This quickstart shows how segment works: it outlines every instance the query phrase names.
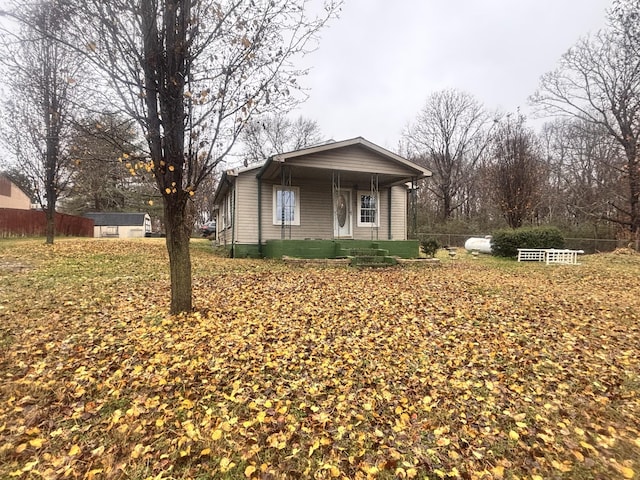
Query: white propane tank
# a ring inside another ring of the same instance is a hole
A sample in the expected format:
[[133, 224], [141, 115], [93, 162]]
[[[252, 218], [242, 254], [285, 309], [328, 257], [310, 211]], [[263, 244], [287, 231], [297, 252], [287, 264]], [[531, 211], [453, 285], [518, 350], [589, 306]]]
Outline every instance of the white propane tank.
[[491, 245], [491, 236], [487, 236], [483, 238], [476, 237], [472, 237], [466, 240], [464, 247], [467, 251], [477, 251], [481, 253], [492, 254]]

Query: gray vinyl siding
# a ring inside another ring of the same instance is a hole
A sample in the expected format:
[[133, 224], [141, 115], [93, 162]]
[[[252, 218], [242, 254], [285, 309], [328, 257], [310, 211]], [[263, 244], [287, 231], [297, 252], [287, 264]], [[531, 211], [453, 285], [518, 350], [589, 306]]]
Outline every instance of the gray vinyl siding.
[[236, 232], [235, 242], [242, 244], [258, 244], [258, 182], [254, 172], [249, 172], [245, 175], [239, 175], [236, 180], [235, 186], [236, 194], [236, 210], [235, 214]]
[[[332, 188], [330, 183], [293, 182], [291, 187], [299, 187], [300, 225], [285, 225], [283, 238], [296, 240], [311, 239], [332, 239], [334, 234]], [[224, 228], [218, 232], [218, 242], [222, 244], [230, 244], [234, 239], [237, 244], [258, 244], [258, 182], [253, 171], [245, 175], [241, 174], [235, 178], [235, 185], [230, 190], [230, 195], [235, 195], [234, 208], [234, 217], [235, 236], [230, 228]], [[380, 203], [379, 224], [377, 228], [367, 226], [357, 227], [358, 208], [358, 191], [352, 190], [351, 200], [352, 238], [360, 240], [389, 240], [389, 190], [384, 188], [379, 191]], [[402, 186], [394, 186], [391, 195], [391, 240], [406, 240], [406, 188]], [[262, 241], [282, 238], [283, 227], [273, 223], [273, 198], [274, 186], [279, 184], [263, 182], [262, 187]], [[219, 210], [218, 225], [225, 225], [221, 218], [224, 209]]]
[[[297, 240], [306, 239], [328, 239], [332, 238], [333, 229], [332, 196], [330, 184], [313, 184], [292, 182], [292, 187], [300, 187], [300, 225], [284, 225], [284, 238]], [[273, 224], [273, 183], [264, 183], [262, 188], [263, 196], [262, 203], [263, 241], [271, 239], [282, 239], [282, 226]]]
[[407, 240], [407, 189], [403, 186], [393, 186], [391, 192], [392, 201], [391, 218], [392, 227], [391, 230], [391, 240]]
[[362, 171], [381, 174], [407, 174], [407, 169], [405, 166], [391, 162], [377, 154], [363, 149], [356, 146], [350, 146], [335, 150], [288, 159], [287, 164], [294, 165], [319, 168], [330, 171], [332, 170], [341, 171]]
[[[330, 184], [306, 184], [291, 184], [300, 188], [300, 225], [284, 226], [284, 239], [332, 239], [334, 234], [333, 215], [333, 200]], [[379, 224], [377, 228], [367, 226], [357, 227], [358, 205], [358, 193], [354, 190], [351, 198], [352, 238], [362, 240], [376, 239], [385, 240], [389, 238], [388, 189], [380, 189], [380, 207]], [[406, 189], [401, 186], [392, 188], [392, 240], [406, 240]], [[273, 224], [273, 184], [263, 184], [263, 240], [282, 238], [282, 226]]]
[[220, 207], [218, 210], [216, 221], [217, 228], [216, 230], [217, 240], [218, 244], [226, 245], [231, 243], [231, 230], [227, 224], [225, 220], [225, 212], [224, 207], [226, 203], [228, 195], [233, 191], [231, 189], [230, 192], [221, 199]]

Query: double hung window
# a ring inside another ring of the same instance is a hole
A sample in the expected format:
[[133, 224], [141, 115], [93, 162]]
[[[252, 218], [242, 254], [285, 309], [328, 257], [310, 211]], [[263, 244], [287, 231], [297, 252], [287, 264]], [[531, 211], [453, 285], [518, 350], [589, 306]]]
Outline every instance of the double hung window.
[[273, 225], [300, 225], [299, 187], [281, 186], [273, 186]]
[[377, 226], [379, 218], [378, 200], [377, 195], [375, 195], [370, 192], [359, 192], [358, 197], [358, 226]]

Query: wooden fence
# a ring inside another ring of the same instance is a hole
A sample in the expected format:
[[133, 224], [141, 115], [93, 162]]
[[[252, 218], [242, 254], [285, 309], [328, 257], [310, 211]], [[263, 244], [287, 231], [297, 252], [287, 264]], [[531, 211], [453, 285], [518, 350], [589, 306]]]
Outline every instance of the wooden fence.
[[[44, 236], [46, 233], [46, 217], [44, 212], [39, 210], [30, 210], [10, 209], [0, 208], [0, 237]], [[56, 213], [55, 222], [55, 236], [68, 236], [93, 237], [94, 223], [92, 219], [64, 214]]]

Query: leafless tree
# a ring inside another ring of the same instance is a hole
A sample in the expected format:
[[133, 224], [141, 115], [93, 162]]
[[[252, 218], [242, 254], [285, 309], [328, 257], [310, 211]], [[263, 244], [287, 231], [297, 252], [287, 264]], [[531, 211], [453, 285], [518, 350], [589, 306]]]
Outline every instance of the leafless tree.
[[609, 13], [610, 25], [614, 33], [625, 43], [625, 47], [640, 55], [640, 0], [615, 0]]
[[297, 88], [296, 79], [305, 72], [295, 67], [295, 57], [313, 48], [319, 32], [338, 11], [342, 0], [325, 0], [317, 14], [310, 13], [311, 3], [307, 0], [230, 0], [222, 2], [211, 0], [57, 0], [69, 11], [69, 35], [73, 37], [68, 43], [86, 54], [86, 59], [104, 79], [94, 96], [109, 92], [103, 102], [126, 114], [137, 122], [148, 146], [149, 165], [163, 200], [171, 283], [171, 313], [178, 313], [192, 310], [192, 282], [189, 243], [194, 217], [192, 199], [205, 181], [233, 147], [248, 121], [256, 115], [287, 110], [296, 104], [303, 96], [294, 94]]
[[624, 155], [619, 146], [601, 126], [578, 119], [559, 118], [544, 125], [541, 134], [543, 155], [549, 175], [544, 190], [543, 208], [550, 222], [571, 227], [586, 224], [592, 225], [596, 233], [600, 225], [611, 213], [611, 204], [622, 200], [618, 187], [623, 180]]
[[502, 212], [505, 219], [510, 227], [515, 228], [522, 226], [525, 220], [531, 217], [538, 204], [542, 171], [536, 134], [525, 125], [525, 119], [521, 116], [508, 116], [498, 125], [493, 137], [491, 148], [491, 157], [488, 168], [494, 200]]
[[320, 143], [322, 139], [321, 130], [316, 121], [302, 117], [292, 120], [281, 112], [276, 114], [254, 119], [248, 123], [242, 135], [243, 155], [245, 164], [249, 164], [262, 162], [272, 155], [300, 149], [309, 146]]
[[203, 180], [197, 193], [193, 198], [196, 223], [200, 225], [212, 220], [215, 219], [215, 210], [214, 197], [216, 189], [218, 185], [219, 175], [213, 174]]
[[125, 211], [151, 207], [143, 204], [139, 197], [146, 191], [146, 201], [150, 200], [148, 194], [153, 184], [153, 174], [144, 170], [144, 159], [140, 155], [140, 145], [132, 120], [120, 118], [116, 116], [99, 116], [79, 120], [75, 123], [69, 149], [70, 159], [69, 168], [72, 173], [68, 197], [64, 203], [65, 211], [82, 214], [88, 211]]
[[46, 243], [54, 243], [56, 205], [65, 192], [68, 184], [68, 142], [71, 129], [71, 111], [74, 104], [76, 78], [79, 74], [82, 64], [81, 59], [68, 47], [52, 38], [54, 34], [65, 34], [67, 20], [54, 1], [44, 1], [22, 10], [21, 17], [24, 21], [15, 30], [3, 29], [0, 42], [2, 66], [10, 100], [5, 103], [2, 114], [5, 130], [2, 140], [23, 172], [29, 179], [38, 202], [46, 213]]
[[624, 200], [611, 203], [612, 210], [607, 219], [625, 226], [636, 238], [636, 246], [640, 247], [640, 160], [639, 155], [640, 129], [640, 38], [637, 20], [640, 14], [640, 2], [636, 0], [617, 0], [609, 15], [609, 27], [592, 36], [582, 39], [561, 58], [557, 69], [543, 76], [538, 91], [531, 98], [532, 102], [546, 112], [575, 117], [603, 128], [620, 146], [625, 155], [624, 176]]
[[453, 213], [464, 205], [470, 194], [469, 186], [474, 174], [474, 170], [487, 144], [487, 127], [491, 125], [490, 116], [479, 102], [469, 94], [455, 90], [444, 90], [431, 95], [415, 121], [407, 127], [403, 135], [411, 157], [431, 169], [434, 175], [427, 184], [438, 200], [441, 220], [445, 221], [451, 218]]

